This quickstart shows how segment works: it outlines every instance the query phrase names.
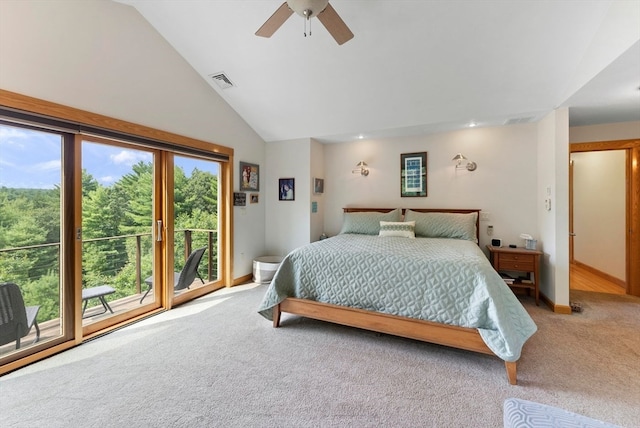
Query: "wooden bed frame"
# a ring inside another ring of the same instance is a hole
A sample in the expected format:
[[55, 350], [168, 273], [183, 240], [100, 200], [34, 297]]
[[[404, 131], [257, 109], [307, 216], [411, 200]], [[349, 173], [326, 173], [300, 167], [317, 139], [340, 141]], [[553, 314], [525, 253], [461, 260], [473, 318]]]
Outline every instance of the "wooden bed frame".
[[[476, 329], [454, 326], [427, 321], [341, 306], [297, 298], [287, 298], [273, 308], [273, 327], [279, 327], [281, 315], [284, 312], [319, 320], [368, 330], [457, 348], [491, 355], [495, 355], [484, 342]], [[478, 218], [476, 222], [476, 231], [479, 231], [479, 209], [423, 209], [411, 208], [411, 210], [421, 212], [478, 213]], [[517, 384], [517, 362], [504, 362], [509, 383], [513, 385]], [[357, 212], [389, 212], [394, 208], [344, 208], [344, 213]]]

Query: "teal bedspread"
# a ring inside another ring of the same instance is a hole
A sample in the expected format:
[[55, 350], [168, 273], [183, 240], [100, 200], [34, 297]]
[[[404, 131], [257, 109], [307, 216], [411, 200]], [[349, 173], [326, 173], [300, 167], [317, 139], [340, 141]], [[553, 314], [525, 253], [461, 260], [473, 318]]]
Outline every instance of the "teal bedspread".
[[268, 319], [272, 319], [272, 308], [287, 297], [295, 297], [361, 309], [477, 329], [485, 343], [497, 356], [506, 361], [515, 361], [519, 359], [523, 345], [536, 331], [536, 325], [518, 300], [495, 271], [478, 245], [470, 241], [453, 239], [384, 237], [365, 235], [343, 234], [298, 248], [286, 256], [271, 282], [259, 308], [259, 313]]

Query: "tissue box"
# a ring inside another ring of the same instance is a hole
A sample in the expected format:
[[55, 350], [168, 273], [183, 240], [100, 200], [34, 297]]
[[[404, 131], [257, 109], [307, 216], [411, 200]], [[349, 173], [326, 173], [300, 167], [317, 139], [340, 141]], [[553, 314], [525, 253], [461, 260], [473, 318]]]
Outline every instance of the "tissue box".
[[529, 250], [536, 250], [537, 248], [537, 240], [533, 239], [526, 239], [525, 242], [525, 248]]

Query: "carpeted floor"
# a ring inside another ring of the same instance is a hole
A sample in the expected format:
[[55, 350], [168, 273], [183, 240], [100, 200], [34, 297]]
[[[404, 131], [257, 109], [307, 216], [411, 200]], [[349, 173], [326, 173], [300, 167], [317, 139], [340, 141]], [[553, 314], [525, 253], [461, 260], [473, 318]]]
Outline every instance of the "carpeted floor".
[[536, 307], [529, 297], [521, 299], [540, 329], [526, 344], [518, 368], [519, 386], [508, 385], [502, 360], [492, 357], [285, 315], [279, 330], [255, 312], [267, 287], [252, 284], [218, 292], [100, 338], [0, 378], [0, 424], [4, 427], [339, 427], [502, 427], [502, 404], [507, 397], [516, 397], [552, 405], [629, 428], [640, 424], [640, 298], [572, 291], [571, 300], [582, 303], [583, 312], [569, 316], [554, 314], [544, 306]]

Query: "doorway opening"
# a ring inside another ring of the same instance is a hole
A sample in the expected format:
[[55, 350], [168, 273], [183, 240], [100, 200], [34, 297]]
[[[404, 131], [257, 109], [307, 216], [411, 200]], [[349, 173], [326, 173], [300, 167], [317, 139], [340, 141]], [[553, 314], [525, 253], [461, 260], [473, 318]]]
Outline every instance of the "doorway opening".
[[636, 140], [614, 141], [590, 143], [575, 143], [570, 145], [569, 190], [569, 229], [570, 289], [640, 296], [640, 261], [630, 255], [638, 253], [640, 246], [638, 234], [640, 222], [640, 209], [638, 205], [640, 190], [638, 164], [640, 141]]

